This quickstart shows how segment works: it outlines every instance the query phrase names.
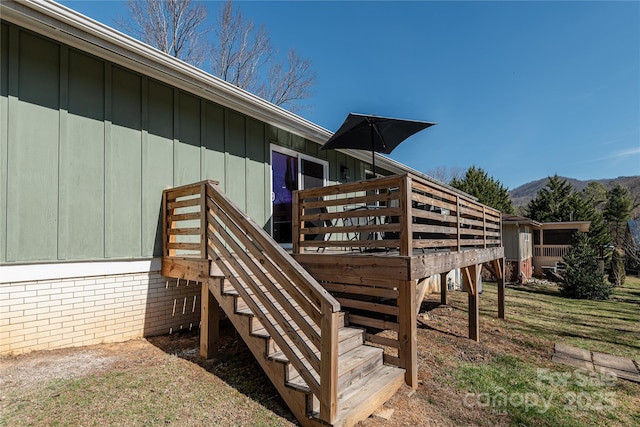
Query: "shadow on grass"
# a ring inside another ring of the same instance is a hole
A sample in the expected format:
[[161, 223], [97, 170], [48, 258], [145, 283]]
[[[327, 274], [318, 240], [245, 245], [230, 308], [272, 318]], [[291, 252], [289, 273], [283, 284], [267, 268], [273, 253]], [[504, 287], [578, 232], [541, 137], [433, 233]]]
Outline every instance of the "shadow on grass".
[[458, 338], [468, 338], [466, 337], [468, 336], [455, 334], [451, 332], [436, 328], [420, 321], [419, 319], [417, 322], [417, 327], [421, 329], [429, 330], [440, 333], [440, 334], [447, 335]]
[[[534, 294], [538, 294], [563, 298], [565, 298], [560, 292], [559, 288], [557, 289], [536, 286], [518, 285], [509, 285], [508, 289], [518, 292], [522, 292]], [[635, 304], [640, 304], [640, 291], [633, 290], [623, 287], [617, 288], [619, 295], [613, 295], [607, 300], [601, 300], [604, 302], [619, 302]], [[571, 300], [571, 298], [567, 298], [567, 300]], [[584, 302], [588, 300], [580, 300]]]
[[595, 341], [604, 343], [617, 345], [626, 347], [640, 349], [640, 346], [634, 345], [628, 342], [617, 339], [613, 337], [605, 339], [600, 337], [595, 337], [591, 335], [578, 334], [566, 331], [559, 331], [556, 335], [563, 337], [577, 338], [582, 339], [586, 341]]
[[442, 306], [442, 305], [439, 301], [427, 300], [423, 300], [423, 301], [420, 306], [420, 312], [428, 312]]
[[613, 299], [601, 301], [577, 300], [563, 297], [552, 289], [519, 286], [510, 288], [512, 301], [508, 305], [511, 309], [518, 307], [518, 324], [510, 322], [511, 327], [521, 332], [544, 338], [555, 340], [559, 339], [578, 340], [587, 342], [600, 343], [606, 347], [612, 346], [619, 347], [622, 352], [635, 351], [639, 348], [633, 337], [637, 322], [636, 301], [630, 298], [618, 300]]
[[212, 359], [204, 359], [199, 354], [199, 328], [192, 331], [179, 332], [172, 335], [148, 338], [149, 342], [167, 354], [173, 355], [196, 364], [217, 377], [234, 389], [252, 399], [277, 415], [297, 424], [295, 418], [240, 336], [236, 332], [232, 324], [226, 319], [220, 321], [220, 331], [218, 352]]
[[558, 290], [547, 289], [539, 287], [532, 287], [520, 285], [514, 285], [507, 287], [511, 290], [518, 292], [523, 292], [527, 293], [547, 295], [547, 296], [562, 297]]

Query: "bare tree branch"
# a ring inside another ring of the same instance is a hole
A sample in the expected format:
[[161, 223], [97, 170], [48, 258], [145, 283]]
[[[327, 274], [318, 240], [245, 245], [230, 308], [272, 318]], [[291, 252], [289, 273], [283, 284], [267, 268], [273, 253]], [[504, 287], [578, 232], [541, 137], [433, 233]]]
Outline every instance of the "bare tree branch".
[[433, 177], [443, 183], [449, 184], [453, 179], [461, 179], [464, 175], [466, 171], [464, 168], [452, 166], [451, 167], [445, 166], [438, 166], [434, 168], [425, 172], [429, 176]]
[[200, 67], [204, 62], [208, 42], [207, 35], [210, 30], [205, 26], [208, 10], [202, 3], [189, 0], [128, 0], [127, 5], [130, 14], [129, 18], [121, 18], [117, 20], [117, 24], [120, 28], [156, 48], [179, 59]]
[[277, 105], [285, 107], [293, 111], [301, 107], [295, 102], [308, 98], [315, 83], [315, 74], [311, 69], [311, 61], [302, 57], [292, 49], [288, 52], [286, 65], [276, 60], [278, 53], [272, 46], [269, 35], [264, 26], [256, 27], [253, 21], [244, 19], [240, 11], [234, 10], [232, 0], [227, 0], [218, 15], [211, 61], [212, 72], [221, 78], [241, 88], [249, 91]]
[[[293, 111], [302, 107], [297, 102], [309, 97], [315, 82], [315, 74], [311, 68], [311, 60], [301, 57], [293, 48], [289, 51], [285, 61], [278, 61], [278, 52], [272, 47], [269, 35], [264, 25], [257, 27], [252, 20], [246, 20], [239, 10], [234, 9], [232, 0], [225, 1], [216, 18], [216, 25], [213, 32], [206, 26], [207, 7], [199, 1], [187, 0], [128, 0], [129, 17], [118, 21], [119, 27], [143, 41], [169, 54], [199, 67], [204, 65], [215, 75], [228, 82], [257, 95], [277, 105], [285, 107]], [[211, 57], [205, 62], [207, 56]]]
[[271, 46], [269, 35], [264, 27], [256, 28], [253, 21], [246, 21], [239, 11], [234, 11], [232, 1], [227, 1], [218, 15], [216, 28], [214, 32], [215, 40], [212, 47], [211, 66], [213, 74], [239, 87], [257, 94], [261, 95], [260, 71], [263, 66], [273, 59], [274, 52]]
[[288, 52], [286, 70], [281, 63], [274, 64], [270, 69], [269, 78], [269, 87], [267, 95], [267, 99], [277, 105], [284, 106], [294, 110], [296, 106], [294, 102], [308, 98], [315, 83], [315, 74], [311, 69], [311, 60], [303, 58], [293, 49]]

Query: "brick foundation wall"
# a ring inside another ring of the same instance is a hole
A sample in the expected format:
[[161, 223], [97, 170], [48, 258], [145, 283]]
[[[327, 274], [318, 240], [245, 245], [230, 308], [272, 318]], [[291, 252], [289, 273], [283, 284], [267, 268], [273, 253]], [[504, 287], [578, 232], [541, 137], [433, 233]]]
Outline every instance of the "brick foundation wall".
[[155, 272], [134, 273], [41, 280], [25, 282], [0, 283], [0, 355], [19, 354], [37, 350], [89, 345], [108, 342], [117, 342], [140, 337], [167, 334], [180, 330], [199, 327], [200, 313], [200, 284], [183, 280], [168, 279]]

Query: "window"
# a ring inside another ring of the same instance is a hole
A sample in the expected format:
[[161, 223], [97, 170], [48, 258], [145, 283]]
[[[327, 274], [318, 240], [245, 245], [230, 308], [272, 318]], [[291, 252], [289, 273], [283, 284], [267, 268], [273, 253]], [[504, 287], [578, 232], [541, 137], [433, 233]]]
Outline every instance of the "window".
[[272, 144], [271, 149], [272, 210], [271, 233], [276, 241], [284, 246], [289, 246], [292, 242], [292, 222], [293, 217], [292, 192], [299, 189], [305, 189], [326, 186], [328, 173], [328, 162], [298, 153]]
[[552, 229], [550, 230], [543, 230], [543, 239], [544, 245], [569, 245], [572, 243], [573, 235], [579, 230], [575, 229]]

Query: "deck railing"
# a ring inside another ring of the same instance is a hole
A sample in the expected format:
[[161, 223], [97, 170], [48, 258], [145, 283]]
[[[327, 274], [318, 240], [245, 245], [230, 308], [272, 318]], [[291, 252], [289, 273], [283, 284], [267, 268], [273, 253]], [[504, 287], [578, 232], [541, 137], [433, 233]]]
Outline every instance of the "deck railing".
[[256, 223], [236, 206], [211, 180], [191, 185], [167, 190], [163, 194], [163, 214], [164, 222], [163, 245], [165, 257], [191, 257], [211, 260], [215, 268], [242, 298], [320, 402], [320, 419], [331, 424], [337, 413], [337, 391], [338, 377], [337, 354], [340, 304]]
[[534, 254], [533, 252], [534, 257], [545, 257], [562, 258], [568, 251], [571, 245], [534, 245], [533, 248]]
[[293, 209], [293, 252], [298, 253], [311, 250], [322, 252], [329, 248], [364, 252], [398, 250], [401, 256], [421, 253], [488, 248], [501, 246], [501, 212], [477, 202], [471, 198], [445, 187], [410, 174], [406, 174], [294, 192]]

